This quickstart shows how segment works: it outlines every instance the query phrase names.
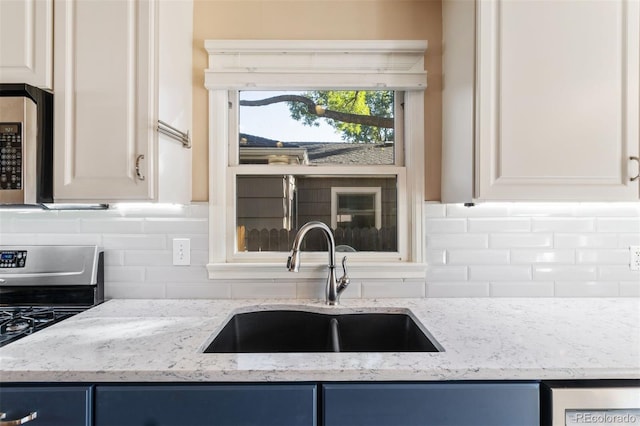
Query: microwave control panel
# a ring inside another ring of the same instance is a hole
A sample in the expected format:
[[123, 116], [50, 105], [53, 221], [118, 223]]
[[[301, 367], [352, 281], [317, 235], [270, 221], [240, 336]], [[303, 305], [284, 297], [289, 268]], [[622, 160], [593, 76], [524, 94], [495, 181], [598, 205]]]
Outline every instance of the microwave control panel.
[[23, 155], [22, 132], [22, 123], [0, 123], [0, 190], [21, 190], [23, 185], [22, 176]]

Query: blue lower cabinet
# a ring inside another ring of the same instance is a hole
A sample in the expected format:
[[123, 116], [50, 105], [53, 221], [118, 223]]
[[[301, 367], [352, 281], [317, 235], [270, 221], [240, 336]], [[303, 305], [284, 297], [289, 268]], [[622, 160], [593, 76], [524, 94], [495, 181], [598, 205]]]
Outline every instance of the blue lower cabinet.
[[539, 383], [447, 383], [399, 384], [387, 383], [355, 384], [323, 384], [323, 417], [325, 426], [409, 426], [413, 425], [462, 426], [536, 426], [540, 425], [539, 412]]
[[316, 386], [312, 384], [269, 384], [249, 385], [239, 384], [235, 385], [152, 385], [120, 386], [100, 385], [96, 386], [95, 426], [223, 426], [263, 425], [284, 426], [295, 425], [315, 426], [317, 417], [316, 402]]
[[4, 417], [1, 421], [7, 424], [24, 424], [38, 426], [92, 426], [92, 394], [90, 386], [56, 386], [0, 386], [0, 412], [5, 413]]

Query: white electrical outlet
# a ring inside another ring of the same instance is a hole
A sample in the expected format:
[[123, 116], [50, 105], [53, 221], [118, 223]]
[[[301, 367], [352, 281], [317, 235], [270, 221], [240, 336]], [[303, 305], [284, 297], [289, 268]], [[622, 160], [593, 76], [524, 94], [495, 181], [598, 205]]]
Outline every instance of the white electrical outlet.
[[173, 238], [173, 265], [190, 265], [190, 238]]
[[630, 269], [636, 271], [640, 271], [640, 246], [630, 246]]

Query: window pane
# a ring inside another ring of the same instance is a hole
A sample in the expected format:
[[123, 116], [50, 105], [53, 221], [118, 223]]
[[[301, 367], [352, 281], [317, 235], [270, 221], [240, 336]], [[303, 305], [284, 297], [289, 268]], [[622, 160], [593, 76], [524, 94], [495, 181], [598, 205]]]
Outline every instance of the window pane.
[[[358, 251], [397, 252], [397, 176], [354, 176], [346, 177], [311, 175], [250, 175], [237, 177], [237, 213], [236, 222], [238, 251], [289, 251], [298, 228], [309, 221], [321, 221], [333, 228], [337, 246]], [[326, 251], [326, 244], [321, 232], [313, 230], [307, 237], [304, 251]]]
[[357, 91], [241, 91], [239, 111], [239, 140], [240, 164], [345, 164], [394, 165], [394, 91], [384, 90], [361, 90]]

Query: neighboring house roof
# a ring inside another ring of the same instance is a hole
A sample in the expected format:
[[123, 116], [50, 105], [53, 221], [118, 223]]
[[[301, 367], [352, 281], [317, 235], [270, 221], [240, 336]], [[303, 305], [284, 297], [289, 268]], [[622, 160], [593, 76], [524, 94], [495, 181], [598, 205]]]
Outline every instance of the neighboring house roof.
[[282, 149], [284, 153], [292, 148], [305, 149], [310, 164], [321, 164], [325, 163], [338, 164], [368, 164], [377, 165], [394, 163], [394, 154], [393, 143], [377, 144], [351, 143], [294, 142], [281, 142], [257, 136], [240, 133], [240, 155], [242, 160], [244, 150], [247, 154], [257, 148], [261, 148], [260, 152], [269, 152], [271, 147], [276, 155], [277, 150]]

